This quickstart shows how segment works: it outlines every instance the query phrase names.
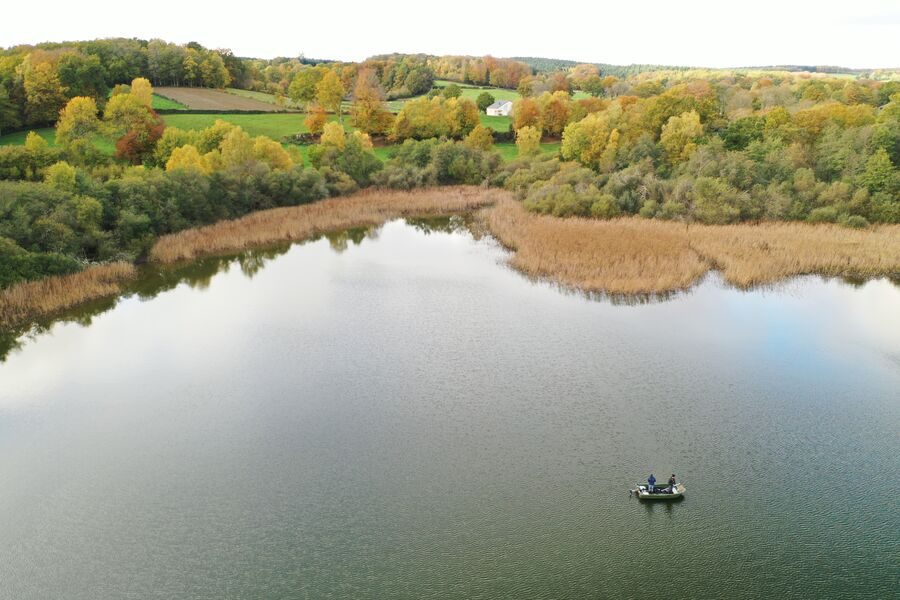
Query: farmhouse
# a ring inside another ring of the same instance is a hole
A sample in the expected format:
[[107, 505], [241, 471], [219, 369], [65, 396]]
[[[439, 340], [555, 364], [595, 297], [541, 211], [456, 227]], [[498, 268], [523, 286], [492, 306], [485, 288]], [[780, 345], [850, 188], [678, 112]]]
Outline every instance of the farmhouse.
[[495, 102], [486, 108], [486, 114], [490, 116], [509, 116], [513, 105], [512, 101], [505, 100], [501, 100]]

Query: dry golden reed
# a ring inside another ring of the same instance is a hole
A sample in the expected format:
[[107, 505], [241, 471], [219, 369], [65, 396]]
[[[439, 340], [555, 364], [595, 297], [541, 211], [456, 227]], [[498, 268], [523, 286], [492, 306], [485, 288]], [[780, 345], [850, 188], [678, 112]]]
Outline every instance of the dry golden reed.
[[562, 219], [528, 213], [521, 204], [505, 196], [481, 214], [487, 227], [500, 242], [515, 251], [510, 264], [523, 272], [587, 291], [614, 294], [647, 294], [671, 292], [689, 287], [711, 269], [719, 269], [727, 281], [742, 288], [804, 274], [865, 277], [900, 274], [900, 226], [880, 226], [861, 231], [833, 225], [812, 225], [796, 223], [772, 223], [723, 226], [692, 225], [631, 217], [607, 221], [587, 219]]
[[118, 294], [122, 291], [122, 283], [135, 277], [136, 269], [132, 264], [125, 262], [118, 262], [90, 267], [83, 271], [69, 275], [48, 277], [37, 281], [16, 284], [0, 292], [0, 327], [9, 327], [28, 320], [52, 314], [85, 302]]
[[369, 189], [347, 197], [332, 199], [305, 205], [260, 211], [234, 220], [221, 222], [200, 228], [187, 230], [160, 238], [153, 247], [150, 254], [151, 262], [170, 263], [204, 256], [232, 253], [256, 246], [289, 241], [298, 241], [334, 230], [379, 225], [393, 218], [470, 211], [494, 202], [503, 192], [472, 186], [460, 186], [410, 191]]

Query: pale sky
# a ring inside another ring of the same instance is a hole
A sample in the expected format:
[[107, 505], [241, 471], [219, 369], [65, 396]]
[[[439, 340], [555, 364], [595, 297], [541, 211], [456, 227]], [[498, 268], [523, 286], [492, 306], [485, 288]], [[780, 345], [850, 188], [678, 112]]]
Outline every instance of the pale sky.
[[641, 63], [718, 67], [780, 64], [835, 65], [850, 67], [900, 67], [900, 0], [828, 0], [801, 2], [786, 0], [756, 0], [737, 3], [724, 0], [647, 0], [634, 2], [496, 1], [449, 0], [442, 2], [400, 0], [356, 2], [348, 0], [316, 1], [214, 2], [207, 0], [155, 0], [141, 4], [119, 0], [43, 1], [12, 0], [0, 9], [0, 46], [101, 37], [159, 38], [178, 43], [196, 41], [207, 47], [232, 49], [236, 55], [265, 58], [299, 55], [357, 61], [371, 55], [391, 52], [509, 56], [537, 56], [618, 64]]

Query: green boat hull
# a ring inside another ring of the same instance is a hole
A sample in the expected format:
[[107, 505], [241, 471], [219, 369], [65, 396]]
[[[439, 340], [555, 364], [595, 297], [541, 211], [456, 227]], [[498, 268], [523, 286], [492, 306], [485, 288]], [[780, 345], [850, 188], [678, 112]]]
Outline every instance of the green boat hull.
[[[684, 497], [686, 489], [683, 483], [677, 483], [672, 493], [650, 493], [646, 484], [639, 484], [635, 489], [631, 490], [633, 494], [637, 496], [639, 500], [656, 501], [667, 501], [676, 500]], [[666, 484], [665, 486], [656, 486], [657, 490], [668, 488]]]

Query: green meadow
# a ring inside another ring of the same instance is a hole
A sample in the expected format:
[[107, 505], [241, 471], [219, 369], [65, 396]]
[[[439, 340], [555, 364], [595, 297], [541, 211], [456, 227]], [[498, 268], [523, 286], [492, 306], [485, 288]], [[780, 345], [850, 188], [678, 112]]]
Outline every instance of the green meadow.
[[188, 107], [178, 102], [156, 94], [153, 94], [152, 99], [152, 108], [156, 110], [186, 110]]
[[[239, 126], [252, 136], [263, 135], [280, 141], [285, 136], [308, 132], [307, 127], [303, 124], [304, 115], [295, 113], [290, 114], [280, 113], [248, 114], [237, 113], [227, 114], [186, 114], [162, 114], [166, 125], [187, 130], [197, 130], [209, 127], [217, 120], [223, 120]], [[508, 131], [511, 120], [507, 117], [493, 117], [482, 114], [480, 120], [482, 124], [496, 131]], [[20, 131], [0, 136], [0, 145], [23, 145], [28, 131]], [[517, 155], [515, 144], [510, 142], [496, 144], [495, 148], [505, 160], [515, 159]], [[112, 155], [115, 150], [114, 143], [109, 139], [97, 137], [93, 143], [104, 154]], [[56, 146], [54, 127], [34, 130], [52, 146]], [[393, 145], [375, 147], [374, 152], [382, 160], [388, 159]], [[560, 144], [557, 142], [542, 144], [541, 148], [543, 152], [550, 153], [558, 152]], [[299, 146], [301, 153], [308, 164], [308, 146]], [[344, 126], [349, 132], [353, 129], [349, 122], [349, 118], [345, 115]], [[337, 121], [337, 116], [330, 116], [329, 121]]]

